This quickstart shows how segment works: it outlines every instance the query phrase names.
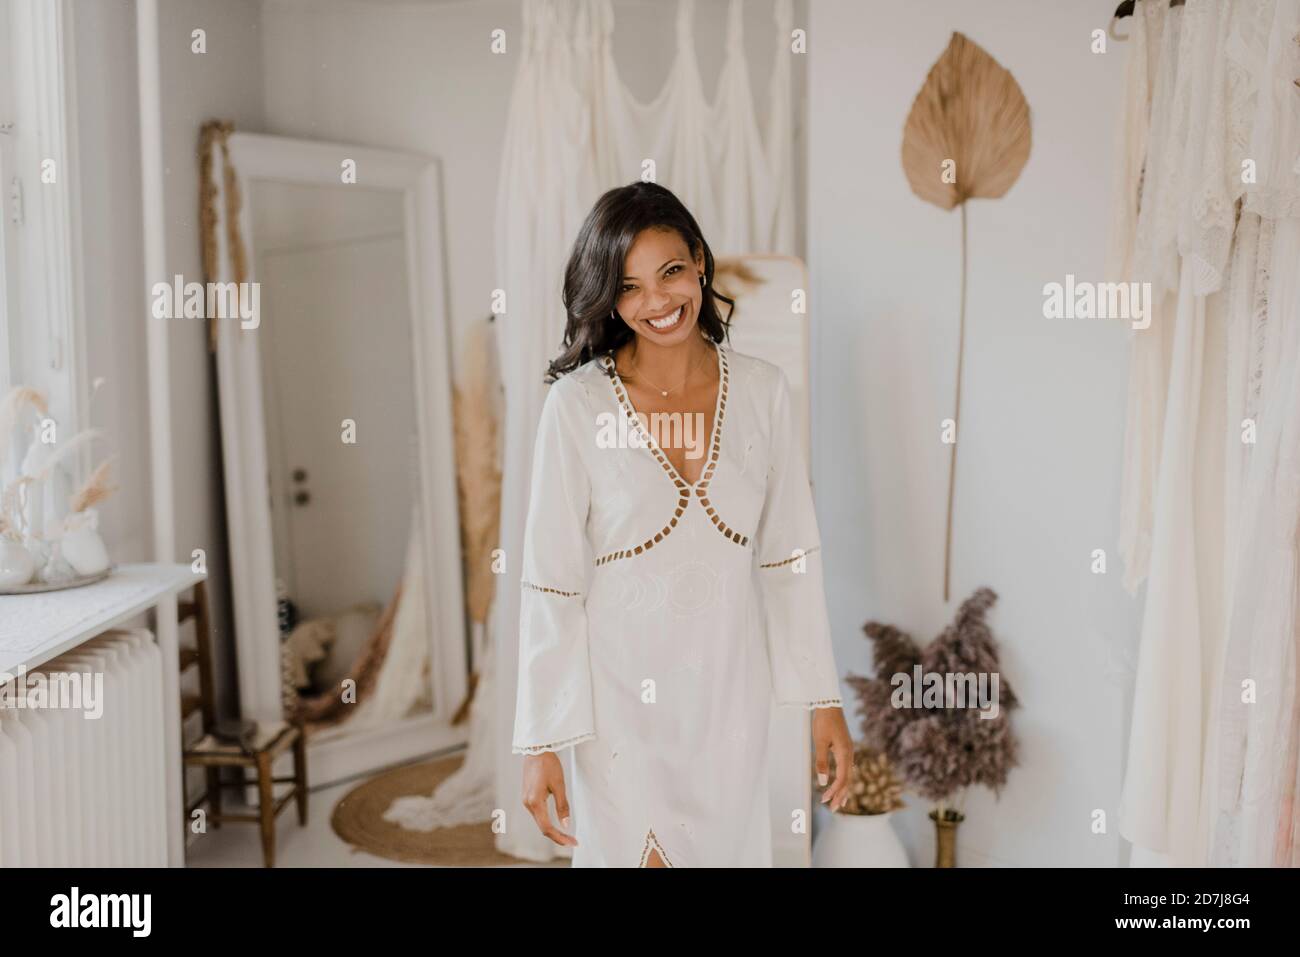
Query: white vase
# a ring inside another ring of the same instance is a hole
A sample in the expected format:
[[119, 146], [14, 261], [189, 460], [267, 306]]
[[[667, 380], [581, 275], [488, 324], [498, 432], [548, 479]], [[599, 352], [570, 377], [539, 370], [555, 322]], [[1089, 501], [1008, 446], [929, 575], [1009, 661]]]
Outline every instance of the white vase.
[[15, 542], [0, 539], [0, 587], [8, 588], [26, 584], [30, 582], [35, 571], [35, 563], [31, 555], [25, 547]]
[[95, 529], [87, 525], [64, 534], [60, 542], [62, 556], [79, 575], [85, 576], [97, 574], [109, 567], [110, 562], [104, 543]]
[[903, 846], [892, 826], [893, 812], [870, 815], [832, 812], [829, 823], [819, 831], [813, 848], [812, 867], [848, 867], [863, 868], [906, 867], [910, 866]]

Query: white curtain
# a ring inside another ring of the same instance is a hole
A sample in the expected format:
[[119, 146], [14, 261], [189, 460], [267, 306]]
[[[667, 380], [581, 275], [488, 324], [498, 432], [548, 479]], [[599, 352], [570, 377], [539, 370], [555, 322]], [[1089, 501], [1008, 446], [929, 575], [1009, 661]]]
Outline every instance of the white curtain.
[[583, 219], [603, 191], [641, 179], [652, 161], [654, 180], [674, 191], [695, 216], [715, 255], [794, 252], [791, 93], [792, 0], [775, 0], [771, 99], [765, 136], [759, 132], [742, 45], [742, 0], [729, 0], [720, 82], [714, 103], [707, 104], [696, 59], [694, 0], [678, 0], [675, 24], [676, 49], [666, 85], [650, 103], [637, 102], [620, 78], [612, 57], [613, 6], [610, 0], [524, 0], [520, 64], [513, 89], [497, 196], [496, 225], [497, 286], [505, 292], [505, 310], [495, 323], [505, 399], [501, 541], [507, 563], [492, 609], [496, 704], [495, 747], [498, 806], [506, 811], [506, 826], [496, 842], [501, 852], [536, 861], [569, 854], [539, 833], [520, 804], [522, 759], [510, 753], [516, 689], [519, 602], [517, 557], [521, 554], [534, 432], [546, 390], [541, 378], [564, 338], [565, 312], [560, 298], [565, 262]]
[[[1297, 494], [1300, 489], [1300, 240], [1300, 94], [1300, 0], [1190, 0], [1181, 7], [1139, 2], [1133, 22], [1109, 260], [1112, 279], [1152, 283], [1156, 306], [1150, 329], [1133, 331], [1119, 540], [1127, 588], [1147, 587], [1138, 654], [1127, 764], [1120, 808], [1120, 833], [1134, 844], [1134, 864], [1296, 864], [1297, 759]], [[1256, 688], [1257, 703], [1243, 702], [1243, 688]]]

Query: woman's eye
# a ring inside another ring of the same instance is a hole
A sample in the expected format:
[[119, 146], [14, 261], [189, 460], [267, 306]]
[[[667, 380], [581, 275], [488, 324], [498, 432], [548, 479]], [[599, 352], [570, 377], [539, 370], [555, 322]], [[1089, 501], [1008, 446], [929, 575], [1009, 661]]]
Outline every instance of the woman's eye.
[[623, 285], [620, 290], [621, 293], [626, 293], [635, 288], [627, 285]]
[[680, 264], [671, 267], [666, 271], [665, 275], [669, 276], [674, 274], [674, 272], [679, 271], [683, 268]]

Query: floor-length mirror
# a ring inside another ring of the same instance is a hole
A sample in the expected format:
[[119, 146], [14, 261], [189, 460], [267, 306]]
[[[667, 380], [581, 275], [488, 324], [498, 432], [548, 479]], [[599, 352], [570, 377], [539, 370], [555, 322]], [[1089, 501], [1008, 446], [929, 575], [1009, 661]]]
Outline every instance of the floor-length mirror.
[[213, 153], [212, 164], [223, 171], [214, 208], [237, 229], [218, 229], [227, 281], [241, 283], [240, 315], [215, 318], [240, 681], [246, 719], [300, 722], [308, 735], [312, 781], [323, 783], [458, 742], [448, 718], [464, 697], [465, 651], [447, 385], [446, 331], [440, 277], [435, 166], [418, 157], [250, 134], [232, 134], [227, 155]]

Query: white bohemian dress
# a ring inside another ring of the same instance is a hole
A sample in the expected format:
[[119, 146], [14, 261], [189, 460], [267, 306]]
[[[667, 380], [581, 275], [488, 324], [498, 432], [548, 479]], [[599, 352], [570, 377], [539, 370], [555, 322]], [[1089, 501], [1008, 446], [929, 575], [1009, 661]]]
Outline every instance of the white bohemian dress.
[[[519, 670], [512, 752], [532, 754], [574, 746], [572, 780], [566, 782], [575, 832], [572, 867], [643, 867], [653, 847], [669, 867], [772, 865], [766, 753], [772, 702], [804, 709], [842, 705], [823, 588], [819, 532], [785, 372], [772, 363], [718, 345], [719, 387], [707, 458], [694, 486], [682, 479], [636, 412], [609, 356], [593, 358], [550, 385], [539, 422], [522, 559]], [[623, 433], [638, 441], [609, 441]]]

